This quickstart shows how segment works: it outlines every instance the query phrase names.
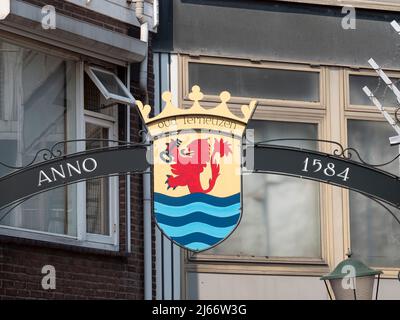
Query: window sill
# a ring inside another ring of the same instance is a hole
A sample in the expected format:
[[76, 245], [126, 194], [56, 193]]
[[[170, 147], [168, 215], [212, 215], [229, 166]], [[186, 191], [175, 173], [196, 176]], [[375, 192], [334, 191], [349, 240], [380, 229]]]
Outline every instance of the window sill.
[[271, 263], [257, 264], [245, 262], [239, 263], [215, 263], [211, 262], [193, 263], [194, 262], [185, 265], [185, 272], [209, 273], [222, 274], [236, 274], [259, 275], [277, 275], [308, 276], [320, 277], [330, 272], [329, 266], [327, 264], [315, 265], [285, 264]]
[[17, 231], [5, 228], [0, 228], [0, 243], [4, 243], [11, 244], [28, 246], [52, 249], [58, 249], [73, 252], [112, 256], [121, 257], [127, 256], [124, 252], [120, 252], [118, 245], [96, 243], [84, 241], [80, 241], [74, 238], [70, 237], [37, 234], [26, 231]]
[[292, 257], [288, 258], [284, 257], [269, 257], [253, 256], [215, 255], [198, 254], [188, 253], [187, 260], [191, 262], [229, 262], [236, 263], [240, 262], [251, 263], [257, 263], [280, 264], [285, 264], [308, 265], [328, 265], [322, 258], [312, 258]]
[[243, 274], [283, 275], [314, 276], [321, 276], [330, 272], [328, 264], [320, 258], [279, 258], [257, 257], [238, 256], [198, 255], [187, 253], [186, 258], [186, 271], [191, 272], [218, 273]]

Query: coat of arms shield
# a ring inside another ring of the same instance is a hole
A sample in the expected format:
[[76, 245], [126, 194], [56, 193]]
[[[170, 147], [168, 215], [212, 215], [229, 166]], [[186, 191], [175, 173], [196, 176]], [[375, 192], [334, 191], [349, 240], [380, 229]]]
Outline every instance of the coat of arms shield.
[[194, 105], [188, 109], [177, 108], [172, 105], [170, 92], [166, 92], [162, 95], [166, 105], [162, 113], [149, 119], [150, 106], [144, 106], [138, 101], [138, 106], [152, 139], [153, 171], [153, 211], [156, 223], [162, 232], [176, 244], [192, 251], [201, 251], [206, 250], [218, 244], [229, 236], [239, 224], [242, 210], [241, 181], [242, 137], [247, 124], [256, 107], [256, 101], [241, 107], [242, 117], [235, 116], [226, 105], [231, 96], [227, 91], [220, 94], [221, 104], [211, 109], [202, 108], [199, 103], [203, 96], [198, 86], [194, 86], [189, 96]]

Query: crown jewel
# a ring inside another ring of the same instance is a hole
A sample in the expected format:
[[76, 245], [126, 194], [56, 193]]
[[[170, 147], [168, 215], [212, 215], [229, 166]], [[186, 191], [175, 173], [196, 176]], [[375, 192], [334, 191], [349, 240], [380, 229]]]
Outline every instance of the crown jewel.
[[257, 100], [252, 100], [249, 105], [242, 105], [241, 110], [244, 117], [239, 117], [233, 114], [229, 109], [227, 104], [231, 97], [230, 93], [226, 91], [223, 92], [219, 95], [221, 103], [214, 108], [206, 109], [201, 106], [199, 102], [203, 99], [204, 95], [201, 91], [199, 86], [195, 85], [189, 95], [189, 99], [193, 101], [192, 107], [188, 109], [178, 108], [172, 104], [172, 93], [167, 91], [162, 94], [162, 99], [165, 103], [165, 106], [162, 112], [157, 116], [150, 118], [151, 107], [149, 105], [145, 105], [140, 101], [136, 101], [138, 108], [146, 125], [150, 124], [159, 120], [181, 116], [197, 116], [195, 115], [204, 116], [210, 116], [223, 118], [240, 123], [241, 124], [246, 125], [250, 119], [257, 105]]

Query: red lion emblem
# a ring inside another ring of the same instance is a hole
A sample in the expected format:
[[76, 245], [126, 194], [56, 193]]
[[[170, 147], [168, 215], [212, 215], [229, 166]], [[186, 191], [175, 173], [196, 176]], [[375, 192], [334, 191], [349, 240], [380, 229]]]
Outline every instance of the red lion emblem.
[[[170, 166], [172, 175], [167, 175], [167, 179], [165, 183], [167, 184], [167, 189], [171, 188], [175, 189], [178, 187], [188, 187], [190, 193], [209, 193], [213, 189], [220, 174], [220, 165], [216, 162], [215, 157], [217, 153], [222, 157], [225, 157], [232, 153], [231, 145], [222, 139], [219, 140], [215, 139], [212, 150], [208, 139], [196, 139], [189, 144], [186, 149], [180, 149], [179, 147], [182, 142], [178, 139], [167, 144], [166, 150], [162, 153], [168, 157], [167, 162], [173, 162]], [[203, 189], [200, 179], [200, 175], [209, 164], [211, 167], [211, 177], [209, 180], [209, 185], [207, 189]]]

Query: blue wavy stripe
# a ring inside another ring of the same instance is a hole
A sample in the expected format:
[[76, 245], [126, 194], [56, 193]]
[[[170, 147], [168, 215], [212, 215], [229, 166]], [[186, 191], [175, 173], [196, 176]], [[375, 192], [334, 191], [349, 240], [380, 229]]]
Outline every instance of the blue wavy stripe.
[[191, 242], [193, 243], [186, 244], [185, 247], [191, 250], [196, 251], [200, 251], [205, 250], [211, 247], [211, 245], [200, 242]]
[[222, 228], [214, 227], [204, 223], [198, 222], [193, 222], [181, 227], [172, 227], [168, 225], [164, 224], [158, 223], [159, 227], [164, 231], [164, 233], [171, 237], [180, 237], [188, 235], [192, 233], [198, 232], [209, 235], [213, 237], [221, 238], [225, 238], [235, 228], [236, 224], [228, 227]]
[[160, 213], [156, 213], [156, 219], [159, 224], [164, 224], [169, 226], [176, 227], [183, 226], [195, 222], [199, 222], [207, 224], [214, 227], [226, 227], [231, 226], [237, 224], [240, 217], [240, 213], [232, 216], [226, 217], [217, 217], [201, 212], [192, 213], [181, 217], [172, 217]]
[[185, 245], [190, 244], [194, 242], [200, 242], [211, 246], [214, 245], [223, 239], [223, 238], [214, 237], [209, 235], [197, 232], [195, 233], [191, 233], [191, 234], [179, 237], [172, 237], [173, 240], [178, 243], [182, 245]]
[[224, 207], [218, 207], [207, 204], [197, 202], [189, 204], [182, 206], [170, 206], [155, 202], [154, 205], [154, 209], [155, 213], [159, 213], [173, 217], [179, 217], [184, 216], [188, 214], [199, 212], [207, 213], [207, 214], [220, 217], [229, 217], [236, 214], [240, 211], [240, 203], [239, 203]]
[[220, 197], [217, 197], [202, 193], [194, 193], [179, 197], [172, 197], [159, 193], [154, 193], [154, 199], [156, 202], [171, 206], [182, 206], [196, 202], [201, 202], [220, 207], [223, 206], [225, 207], [234, 204], [240, 203], [240, 193], [235, 194], [224, 198]]

